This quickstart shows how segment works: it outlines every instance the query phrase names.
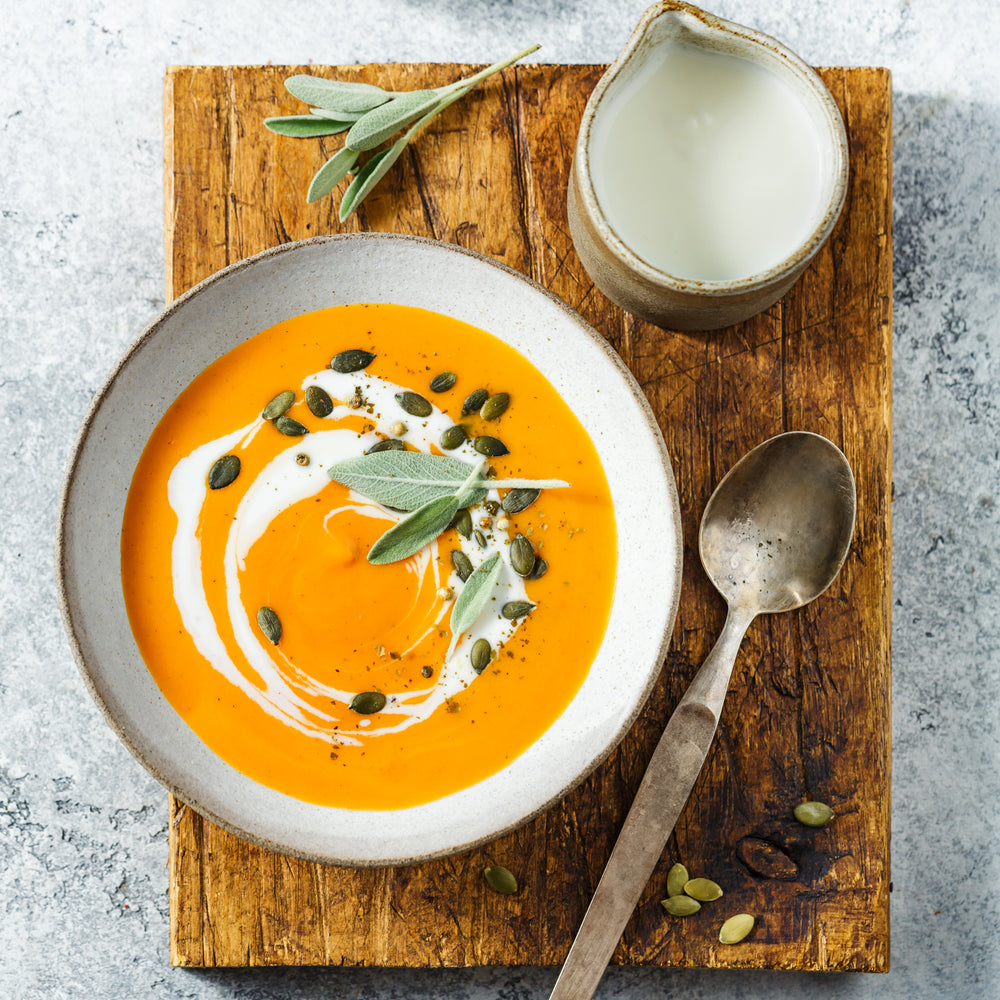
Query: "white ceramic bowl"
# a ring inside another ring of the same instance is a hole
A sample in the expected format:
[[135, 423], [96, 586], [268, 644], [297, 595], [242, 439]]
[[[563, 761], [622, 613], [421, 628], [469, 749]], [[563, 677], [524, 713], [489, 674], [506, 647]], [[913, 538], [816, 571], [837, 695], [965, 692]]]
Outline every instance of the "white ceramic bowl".
[[[222, 827], [268, 848], [324, 862], [358, 866], [403, 864], [464, 850], [522, 824], [565, 794], [610, 753], [634, 722], [660, 670], [675, 618], [680, 587], [681, 533], [678, 503], [670, 464], [656, 422], [638, 385], [606, 342], [561, 301], [515, 271], [456, 246], [404, 236], [363, 234], [323, 237], [279, 247], [221, 270], [176, 301], [132, 345], [97, 396], [85, 421], [69, 467], [61, 501], [58, 564], [63, 615], [83, 677], [112, 727], [143, 765], [181, 799]], [[435, 310], [484, 329], [512, 345], [541, 370], [577, 413], [596, 446], [610, 484], [617, 520], [619, 555], [613, 607], [604, 641], [580, 691], [549, 731], [505, 769], [478, 784], [425, 805], [398, 811], [361, 811], [318, 806], [282, 794], [245, 777], [211, 751], [166, 701], [140, 657], [127, 620], [120, 577], [120, 540], [123, 509], [134, 468], [150, 433], [174, 399], [204, 367], [243, 341], [286, 318], [322, 308], [358, 302], [387, 302]]]

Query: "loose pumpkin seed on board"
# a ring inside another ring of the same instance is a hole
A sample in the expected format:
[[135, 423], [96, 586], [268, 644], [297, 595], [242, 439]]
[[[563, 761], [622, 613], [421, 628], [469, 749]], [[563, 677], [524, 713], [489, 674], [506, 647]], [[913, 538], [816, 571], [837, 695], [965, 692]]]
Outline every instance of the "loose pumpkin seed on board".
[[730, 945], [739, 943], [747, 937], [755, 925], [755, 919], [751, 914], [741, 913], [728, 918], [722, 925], [719, 934], [719, 943]]
[[692, 915], [701, 909], [701, 904], [696, 900], [688, 896], [682, 894], [669, 897], [660, 901], [665, 911], [674, 916], [681, 917]]
[[794, 810], [794, 815], [797, 821], [807, 826], [814, 827], [822, 827], [828, 824], [835, 816], [834, 811], [824, 803], [816, 801], [810, 801], [799, 804]]
[[489, 865], [484, 870], [484, 878], [491, 889], [500, 894], [512, 895], [518, 891], [518, 884], [514, 875], [505, 867], [498, 865]]
[[701, 902], [709, 902], [723, 897], [723, 890], [718, 884], [708, 878], [697, 878], [688, 880], [682, 888], [685, 894]]
[[675, 863], [670, 869], [667, 876], [667, 893], [668, 897], [678, 896], [684, 894], [684, 885], [688, 882], [690, 877], [688, 871], [684, 865], [680, 863]]

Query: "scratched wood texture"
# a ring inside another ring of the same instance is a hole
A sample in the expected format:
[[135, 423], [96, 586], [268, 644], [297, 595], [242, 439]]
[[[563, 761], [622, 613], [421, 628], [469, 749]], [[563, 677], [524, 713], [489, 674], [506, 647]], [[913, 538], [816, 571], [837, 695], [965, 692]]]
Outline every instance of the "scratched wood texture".
[[[715, 746], [613, 960], [624, 964], [886, 971], [889, 960], [891, 348], [891, 94], [889, 73], [881, 69], [821, 70], [844, 116], [850, 143], [851, 178], [846, 209], [829, 242], [791, 292], [764, 315], [712, 335], [669, 332], [635, 320], [597, 292], [573, 252], [564, 211], [567, 174], [581, 112], [602, 66], [524, 66], [506, 71], [437, 119], [347, 224], [338, 225], [334, 199], [306, 205], [308, 179], [342, 141], [277, 138], [262, 127], [263, 117], [302, 111], [281, 83], [292, 72], [310, 71], [402, 89], [442, 85], [472, 68], [453, 64], [336, 67], [178, 67], [165, 76], [166, 259], [168, 296], [174, 296], [223, 266], [285, 241], [345, 230], [393, 230], [457, 243], [507, 263], [558, 294], [607, 338], [634, 372], [658, 418], [675, 470], [683, 515], [685, 569], [679, 618], [661, 678], [640, 720], [611, 758], [561, 803], [514, 833], [471, 853], [409, 868], [360, 870], [327, 867], [269, 853], [212, 825], [181, 802], [171, 801], [170, 844], [171, 962], [183, 966], [314, 964], [433, 966], [560, 963], [568, 949], [661, 728], [721, 628], [725, 609], [700, 569], [695, 541], [699, 516], [712, 489], [730, 466], [752, 446], [785, 429], [824, 433], [844, 449], [856, 472], [860, 513], [851, 554], [832, 590], [806, 609], [756, 620], [743, 644]], [[676, 859], [725, 887], [725, 898], [686, 920], [669, 919], [660, 907], [667, 869]], [[739, 858], [740, 843], [750, 836], [780, 847], [798, 868], [789, 881], [754, 874]], [[789, 814], [806, 797], [824, 800], [838, 812], [835, 821], [822, 831], [800, 827]], [[719, 946], [716, 932], [725, 916], [742, 911], [757, 915], [757, 928], [740, 947]], [[491, 861], [515, 870], [523, 888], [512, 898], [487, 891], [480, 872]]]

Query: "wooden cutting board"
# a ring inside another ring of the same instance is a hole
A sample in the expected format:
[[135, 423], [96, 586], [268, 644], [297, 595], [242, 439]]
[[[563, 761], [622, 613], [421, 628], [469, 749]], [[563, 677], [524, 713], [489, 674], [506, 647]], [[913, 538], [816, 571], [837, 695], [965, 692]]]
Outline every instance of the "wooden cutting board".
[[[602, 66], [522, 66], [505, 72], [437, 118], [347, 224], [338, 225], [334, 199], [306, 205], [308, 180], [342, 139], [299, 140], [271, 135], [261, 119], [304, 110], [282, 87], [285, 76], [305, 71], [403, 89], [442, 85], [472, 69], [452, 64], [334, 67], [171, 68], [165, 80], [167, 296], [176, 296], [215, 270], [276, 244], [329, 232], [367, 230], [409, 233], [461, 244], [519, 269], [563, 298], [609, 340], [630, 367], [654, 408], [674, 465], [683, 516], [685, 566], [680, 612], [662, 676], [639, 721], [610, 759], [561, 803], [517, 831], [471, 853], [404, 869], [346, 870], [271, 854], [219, 829], [176, 800], [170, 804], [171, 960], [181, 966], [308, 964], [399, 966], [543, 965], [561, 963], [591, 895], [660, 730], [721, 628], [725, 608], [700, 569], [696, 538], [701, 510], [723, 473], [750, 448], [782, 430], [803, 429], [825, 434], [844, 449], [858, 478], [858, 521], [851, 555], [832, 590], [806, 609], [756, 620], [743, 644], [716, 744], [613, 960], [624, 964], [887, 971], [889, 959], [891, 352], [891, 92], [887, 70], [831, 69], [820, 71], [845, 116], [851, 151], [848, 203], [832, 238], [791, 292], [768, 312], [732, 329], [710, 334], [675, 333], [636, 321], [597, 292], [573, 251], [565, 216], [565, 189], [580, 114]], [[660, 907], [668, 867], [676, 861], [724, 886], [725, 897], [685, 920], [670, 918]], [[738, 857], [747, 837], [776, 843], [797, 863], [798, 875], [787, 881], [755, 875]], [[792, 807], [809, 797], [830, 803], [838, 816], [825, 830], [808, 829], [791, 820]], [[742, 910], [758, 917], [752, 937], [735, 948], [717, 944], [721, 920]], [[491, 861], [514, 870], [522, 887], [515, 897], [500, 896], [486, 889], [480, 872]]]

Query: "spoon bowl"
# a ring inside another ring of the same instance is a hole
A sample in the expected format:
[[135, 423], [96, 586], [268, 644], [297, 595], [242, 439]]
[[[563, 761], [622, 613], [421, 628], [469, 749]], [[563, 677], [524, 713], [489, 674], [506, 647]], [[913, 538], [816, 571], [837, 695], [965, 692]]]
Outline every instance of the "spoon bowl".
[[770, 439], [749, 452], [723, 479], [710, 498], [703, 516], [699, 540], [701, 561], [709, 578], [729, 604], [770, 614], [798, 608], [818, 597], [833, 582], [847, 554], [853, 533], [856, 506], [854, 478], [849, 464], [840, 450], [823, 436], [805, 432], [789, 432]]
[[699, 775], [714, 738], [737, 654], [745, 632], [756, 615], [799, 608], [824, 592], [837, 576], [849, 550], [857, 510], [854, 477], [845, 455], [827, 438], [807, 432], [789, 432], [769, 439], [742, 458], [715, 488], [703, 515], [699, 543], [703, 567], [728, 604], [727, 620], [719, 638], [674, 711], [656, 747], [596, 891], [551, 994], [549, 1000], [590, 1000]]

